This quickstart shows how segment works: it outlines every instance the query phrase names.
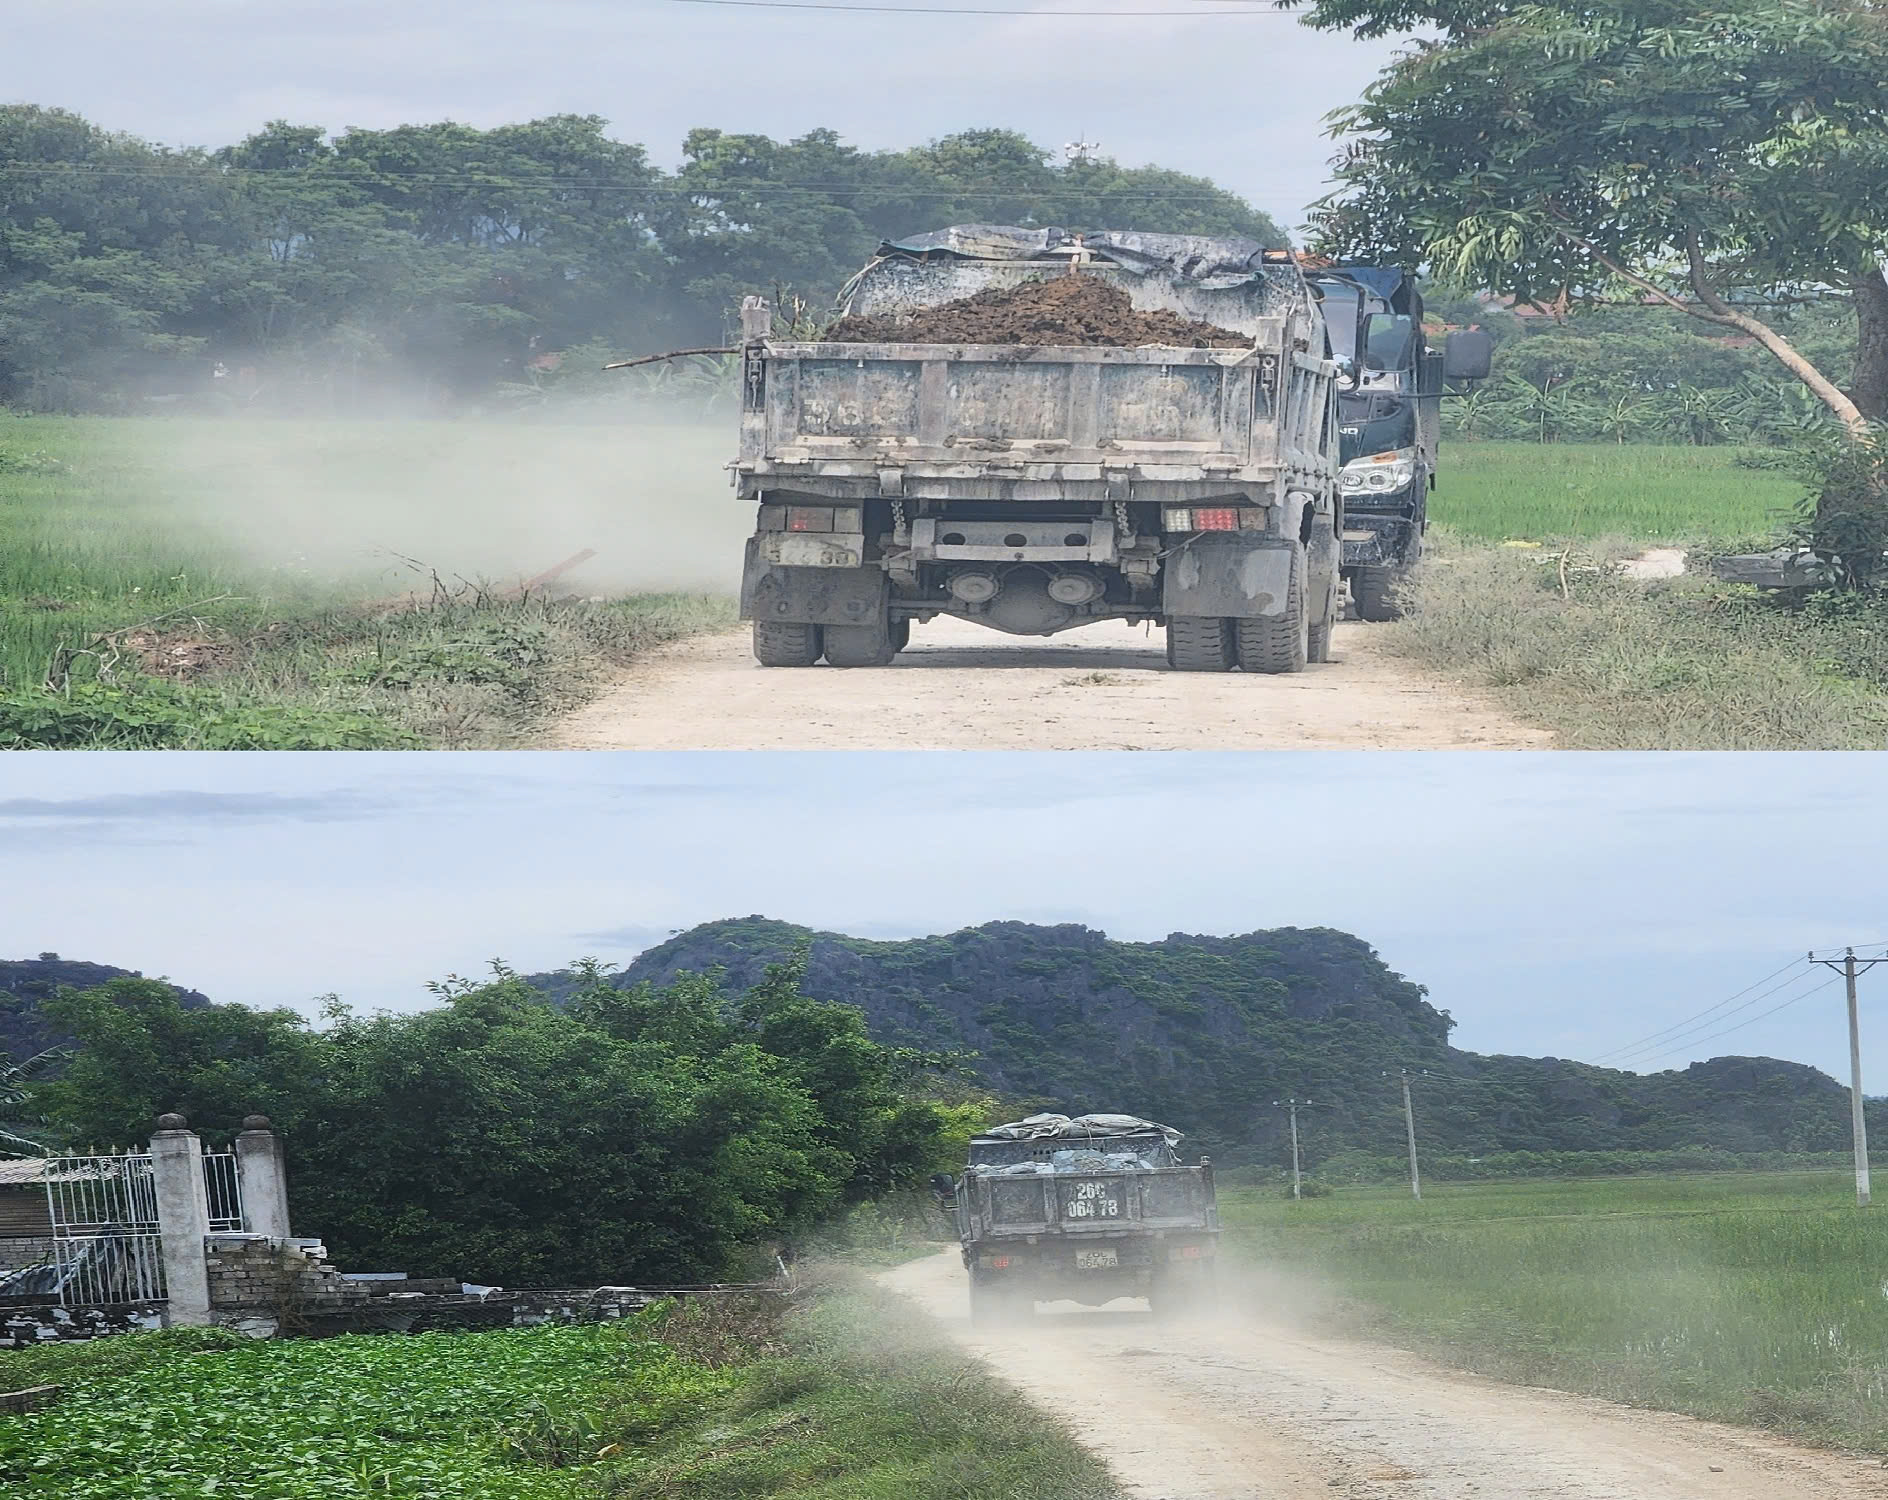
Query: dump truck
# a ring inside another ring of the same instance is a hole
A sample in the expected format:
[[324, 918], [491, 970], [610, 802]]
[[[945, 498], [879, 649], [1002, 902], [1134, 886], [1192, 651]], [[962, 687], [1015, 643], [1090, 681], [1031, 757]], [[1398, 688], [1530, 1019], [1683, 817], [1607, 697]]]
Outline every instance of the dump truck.
[[1040, 1115], [987, 1130], [971, 1139], [965, 1171], [949, 1195], [968, 1275], [972, 1322], [983, 1326], [1028, 1315], [1037, 1301], [1067, 1300], [1098, 1306], [1120, 1297], [1145, 1297], [1156, 1317], [1206, 1311], [1215, 1300], [1219, 1221], [1210, 1159], [1186, 1166], [1177, 1152], [1180, 1131], [1123, 1114]]
[[1340, 445], [1341, 573], [1359, 618], [1382, 622], [1399, 617], [1398, 585], [1420, 556], [1428, 520], [1427, 502], [1438, 473], [1440, 400], [1452, 386], [1462, 387], [1489, 375], [1493, 341], [1484, 331], [1450, 331], [1439, 351], [1428, 346], [1421, 297], [1413, 277], [1398, 267], [1330, 265], [1307, 269], [1307, 280], [1323, 312], [1332, 356], [1336, 364]]
[[[741, 616], [752, 622], [754, 655], [765, 666], [885, 666], [908, 641], [911, 626], [944, 614], [1018, 636], [1048, 636], [1105, 619], [1163, 626], [1168, 663], [1180, 670], [1290, 672], [1328, 659], [1338, 601], [1342, 510], [1336, 378], [1322, 315], [1293, 252], [1247, 240], [1123, 232], [1078, 233], [971, 225], [887, 243], [842, 292], [838, 326], [777, 339], [768, 303], [751, 297], [742, 309], [741, 432], [733, 483], [757, 516], [742, 572]], [[984, 335], [952, 309], [973, 313], [1065, 277], [1124, 317], [1066, 320]]]

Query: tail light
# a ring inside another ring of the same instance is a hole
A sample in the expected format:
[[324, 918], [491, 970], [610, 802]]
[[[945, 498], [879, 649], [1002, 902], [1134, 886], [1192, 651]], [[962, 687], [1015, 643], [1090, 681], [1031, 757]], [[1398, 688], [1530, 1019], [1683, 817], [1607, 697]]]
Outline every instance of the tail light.
[[810, 506], [769, 504], [762, 506], [759, 525], [761, 531], [784, 531], [809, 533], [858, 532], [862, 530], [862, 512], [859, 506]]
[[1266, 510], [1260, 506], [1195, 506], [1191, 507], [1164, 507], [1162, 514], [1163, 530], [1170, 533], [1179, 532], [1228, 531], [1263, 528]]
[[994, 1269], [1007, 1269], [1011, 1264], [1011, 1257], [1004, 1255], [990, 1257], [989, 1265]]
[[829, 532], [833, 530], [833, 507], [788, 506], [786, 530], [800, 532]]
[[1202, 1247], [1195, 1245], [1186, 1245], [1178, 1248], [1178, 1257], [1182, 1259], [1196, 1260], [1202, 1257]]

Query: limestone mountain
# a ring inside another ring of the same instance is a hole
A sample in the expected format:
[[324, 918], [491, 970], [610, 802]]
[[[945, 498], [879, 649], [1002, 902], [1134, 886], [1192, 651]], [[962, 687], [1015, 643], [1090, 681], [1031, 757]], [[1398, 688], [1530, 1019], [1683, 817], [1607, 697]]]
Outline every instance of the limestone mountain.
[[[1207, 1150], [1274, 1154], [1283, 1123], [1274, 1101], [1293, 1096], [1317, 1101], [1307, 1127], [1322, 1149], [1400, 1147], [1400, 1097], [1386, 1071], [1415, 1071], [1426, 1146], [1448, 1151], [1655, 1150], [1707, 1145], [1735, 1151], [1840, 1149], [1846, 1142], [1846, 1092], [1834, 1079], [1806, 1065], [1769, 1058], [1721, 1058], [1647, 1076], [1560, 1059], [1480, 1055], [1450, 1046], [1451, 1016], [1431, 1003], [1423, 986], [1389, 969], [1363, 939], [1331, 929], [1279, 929], [1227, 936], [1176, 933], [1154, 942], [1122, 942], [1083, 926], [995, 922], [945, 935], [892, 941], [860, 939], [758, 917], [704, 923], [642, 953], [619, 982], [664, 984], [680, 972], [723, 968], [734, 988], [745, 986], [800, 941], [811, 942], [808, 993], [862, 1008], [874, 1037], [891, 1044], [976, 1053], [972, 1068], [981, 1082], [1013, 1102], [1072, 1110], [1127, 1110], [1172, 1122]], [[554, 996], [571, 983], [568, 974], [538, 978]]]

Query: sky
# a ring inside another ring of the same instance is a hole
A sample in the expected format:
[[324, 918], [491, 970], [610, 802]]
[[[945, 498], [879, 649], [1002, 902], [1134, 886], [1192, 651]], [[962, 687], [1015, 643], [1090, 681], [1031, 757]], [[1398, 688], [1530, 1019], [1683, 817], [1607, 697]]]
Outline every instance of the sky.
[[[1360, 935], [1461, 1023], [1454, 1041], [1470, 1050], [1602, 1060], [1738, 995], [1736, 1003], [1621, 1060], [1660, 1068], [1721, 1054], [1786, 1056], [1848, 1077], [1840, 981], [1789, 966], [1807, 950], [1888, 943], [1880, 870], [1885, 789], [1878, 757], [1862, 755], [776, 753], [201, 755], [176, 753], [6, 756], [0, 788], [0, 958], [56, 953], [166, 976], [223, 1001], [304, 1007], [332, 992], [365, 1010], [424, 1006], [427, 980], [478, 973], [493, 958], [533, 972], [592, 955], [614, 963], [706, 919], [760, 914], [872, 938], [938, 933], [994, 919], [1082, 923], [1123, 939], [1327, 925]], [[1871, 1093], [1888, 1079], [1888, 965], [1861, 983]], [[1801, 1001], [1716, 1041], [1712, 1037], [1787, 1000]]]
[[1006, 11], [1001, 15], [900, 14], [702, 0], [370, 0], [5, 0], [0, 47], [0, 100], [70, 108], [103, 126], [171, 145], [228, 145], [275, 117], [337, 130], [452, 118], [481, 128], [559, 113], [601, 114], [617, 138], [644, 143], [661, 166], [674, 167], [685, 132], [700, 125], [785, 138], [826, 126], [863, 149], [900, 148], [969, 128], [1012, 127], [1051, 149], [1084, 140], [1127, 165], [1157, 164], [1210, 177], [1247, 198], [1291, 230], [1322, 191], [1333, 143], [1322, 134], [1322, 115], [1354, 100], [1395, 46], [1315, 33], [1255, 0], [886, 0], [882, 3]]

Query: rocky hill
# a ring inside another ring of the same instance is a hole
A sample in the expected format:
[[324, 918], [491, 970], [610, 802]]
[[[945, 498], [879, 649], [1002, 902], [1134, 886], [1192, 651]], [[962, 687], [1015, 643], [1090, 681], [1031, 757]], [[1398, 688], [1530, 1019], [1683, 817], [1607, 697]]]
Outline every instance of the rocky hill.
[[[1662, 1150], [1702, 1144], [1735, 1151], [1840, 1149], [1846, 1142], [1846, 1092], [1833, 1078], [1805, 1065], [1775, 1059], [1724, 1057], [1648, 1077], [1559, 1059], [1478, 1055], [1450, 1046], [1451, 1017], [1431, 1004], [1423, 987], [1389, 969], [1363, 940], [1331, 929], [1278, 929], [1225, 937], [1177, 933], [1156, 942], [1122, 942], [1085, 927], [996, 922], [942, 936], [872, 942], [753, 916], [701, 925], [641, 954], [620, 982], [663, 984], [680, 972], [724, 968], [732, 985], [744, 986], [799, 941], [811, 940], [809, 993], [862, 1008], [876, 1037], [894, 1044], [972, 1051], [981, 1081], [1013, 1102], [1074, 1110], [1124, 1109], [1173, 1122], [1210, 1150], [1273, 1149], [1283, 1123], [1273, 1101], [1293, 1096], [1318, 1102], [1307, 1127], [1325, 1150], [1401, 1142], [1400, 1097], [1386, 1070], [1416, 1071], [1426, 1145], [1470, 1153], [1523, 1150]], [[554, 974], [538, 981], [555, 996], [570, 981]]]
[[[41, 1012], [41, 1004], [61, 988], [90, 989], [116, 978], [143, 977], [141, 972], [98, 963], [64, 959], [54, 953], [41, 953], [36, 959], [0, 960], [0, 1052], [19, 1059], [68, 1040], [46, 1021]], [[193, 990], [179, 989], [180, 1000], [187, 1007], [210, 1004], [208, 998]]]

